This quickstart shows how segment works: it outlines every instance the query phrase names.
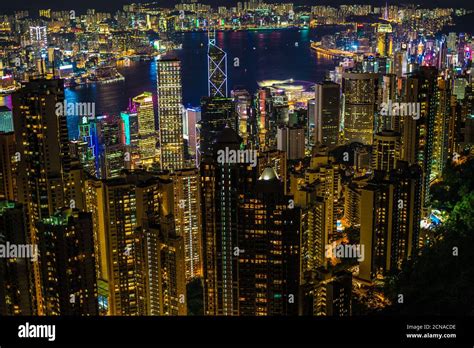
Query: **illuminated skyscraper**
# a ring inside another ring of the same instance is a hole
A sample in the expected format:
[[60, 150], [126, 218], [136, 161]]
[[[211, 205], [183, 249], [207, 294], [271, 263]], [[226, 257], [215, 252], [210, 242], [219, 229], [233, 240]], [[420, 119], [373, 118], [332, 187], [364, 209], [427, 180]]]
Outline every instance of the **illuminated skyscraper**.
[[344, 124], [343, 131], [345, 143], [360, 142], [365, 145], [372, 145], [375, 122], [375, 115], [377, 111], [378, 85], [378, 74], [345, 72], [343, 76], [342, 91], [343, 89], [343, 114]]
[[145, 168], [150, 167], [155, 162], [157, 137], [156, 136], [154, 111], [152, 94], [148, 92], [144, 92], [144, 93], [132, 99], [137, 113], [138, 131], [138, 141], [139, 165]]
[[4, 106], [0, 106], [0, 132], [13, 132], [13, 121], [12, 112], [8, 107]]
[[136, 186], [123, 177], [107, 180], [104, 187], [105, 221], [106, 249], [107, 265], [109, 290], [110, 294], [109, 303], [109, 310], [111, 315], [147, 315], [148, 311], [146, 289], [146, 256], [144, 248], [144, 239], [137, 227], [141, 221], [137, 215], [137, 194]]
[[101, 255], [100, 266], [104, 280], [109, 284], [109, 312], [113, 315], [177, 315], [186, 313], [184, 245], [183, 237], [176, 235], [173, 206], [173, 184], [170, 179], [141, 171], [135, 171], [104, 182], [90, 183], [89, 200], [91, 204], [99, 204], [93, 214], [97, 220], [94, 228], [98, 228], [98, 239]]
[[[37, 222], [51, 216], [58, 210], [69, 205], [67, 180], [70, 167], [70, 162], [66, 116], [62, 114], [56, 115], [56, 103], [64, 103], [64, 88], [62, 80], [48, 80], [41, 79], [28, 82], [12, 96], [16, 148], [18, 153], [17, 174], [18, 201], [26, 206], [28, 215], [30, 236], [32, 243], [36, 243]], [[44, 314], [42, 310], [46, 304], [42, 302], [41, 293], [37, 293], [38, 315]], [[35, 268], [35, 277], [36, 289], [41, 289], [41, 281], [38, 268]]]
[[327, 146], [331, 149], [336, 146], [337, 146], [339, 137], [340, 117], [340, 85], [329, 81], [324, 81], [321, 83], [316, 84], [315, 109], [315, 136], [314, 143], [318, 142], [323, 145]]
[[187, 138], [188, 144], [188, 153], [192, 156], [197, 160], [198, 146], [199, 136], [197, 127], [199, 122], [201, 119], [201, 110], [198, 106], [197, 108], [187, 108], [185, 118], [185, 138]]
[[376, 172], [376, 176], [360, 189], [360, 243], [365, 246], [364, 258], [360, 264], [359, 278], [369, 281], [384, 277], [390, 270], [399, 270], [403, 262], [416, 253], [419, 247], [419, 237], [422, 201], [422, 171], [418, 165], [411, 165], [402, 161], [398, 161], [396, 169], [391, 171], [387, 177], [385, 172]]
[[30, 41], [32, 45], [37, 47], [38, 48], [46, 48], [48, 44], [47, 35], [47, 27], [45, 26], [30, 26], [29, 30], [30, 34]]
[[200, 166], [201, 182], [201, 200], [203, 251], [204, 288], [204, 314], [209, 315], [239, 315], [239, 296], [238, 269], [239, 257], [238, 216], [239, 192], [243, 193], [251, 190], [251, 183], [257, 179], [255, 171], [245, 163], [218, 163], [217, 158], [217, 150], [239, 150], [242, 140], [232, 128], [226, 128], [218, 135], [212, 156], [205, 156]]
[[17, 159], [20, 159], [15, 156], [15, 146], [14, 142], [15, 136], [13, 132], [7, 133], [0, 133], [0, 200], [9, 200], [13, 201], [16, 200], [16, 191], [15, 168]]
[[115, 116], [99, 116], [92, 121], [95, 126], [97, 143], [98, 145], [98, 162], [100, 177], [104, 179], [118, 177], [123, 169], [130, 164], [130, 156], [126, 156], [126, 149], [125, 145], [122, 118]]
[[[6, 257], [2, 256], [0, 259], [0, 315], [35, 315], [34, 299], [35, 295], [33, 277], [33, 259], [22, 257], [18, 254], [17, 257]], [[0, 201], [0, 244], [3, 250], [10, 250], [9, 245], [20, 246], [24, 247], [31, 243], [29, 237], [28, 222], [26, 212], [26, 208], [21, 204], [8, 201]]]
[[401, 159], [412, 164], [419, 164], [424, 173], [423, 194], [424, 208], [429, 204], [429, 192], [431, 181], [435, 179], [434, 173], [432, 173], [433, 159], [433, 149], [434, 143], [436, 115], [439, 95], [437, 90], [438, 86], [437, 80], [438, 72], [436, 68], [424, 66], [412, 74], [408, 76], [406, 83], [405, 96], [407, 102], [415, 102], [420, 103], [420, 119], [414, 119], [411, 117], [403, 117], [402, 122], [402, 137], [403, 141], [402, 154]]
[[227, 126], [228, 126], [235, 130], [238, 130], [238, 118], [235, 104], [231, 98], [213, 97], [205, 97], [201, 99], [201, 120], [198, 127], [199, 133], [199, 159], [213, 154], [213, 144], [216, 140], [220, 132]]
[[239, 197], [238, 214], [238, 281], [239, 315], [257, 316], [268, 315], [296, 315], [298, 312], [299, 294], [298, 290], [300, 265], [300, 209], [292, 204], [293, 197], [285, 194], [284, 185], [277, 176], [273, 168], [267, 166], [251, 190], [238, 192]]
[[158, 110], [160, 142], [160, 161], [161, 169], [176, 170], [180, 169], [184, 167], [184, 145], [183, 141], [182, 100], [181, 62], [176, 59], [162, 59], [157, 61], [157, 72]]
[[39, 256], [38, 260], [41, 278], [41, 293], [44, 300], [42, 312], [46, 315], [98, 315], [97, 284], [95, 268], [94, 243], [91, 214], [80, 212], [74, 209], [65, 209], [38, 222], [38, 238]]
[[226, 52], [221, 49], [216, 43], [215, 35], [215, 31], [211, 30], [208, 31], [208, 97], [227, 97], [227, 56]]
[[452, 134], [450, 136], [450, 125], [454, 120], [454, 112], [451, 102], [453, 98], [449, 84], [450, 80], [439, 78], [437, 82], [438, 86], [437, 91], [438, 95], [437, 98], [436, 115], [434, 123], [433, 147], [432, 176], [437, 178], [441, 177], [449, 157], [452, 156], [453, 152], [449, 153], [449, 138]]
[[188, 281], [193, 278], [202, 276], [201, 247], [201, 227], [199, 177], [199, 173], [198, 169], [182, 169], [174, 172], [172, 176], [174, 187], [174, 214], [175, 218], [176, 234], [184, 239], [184, 253], [186, 268], [186, 280]]
[[347, 271], [342, 271], [336, 272], [322, 268], [319, 268], [307, 273], [303, 287], [305, 296], [304, 310], [303, 315], [326, 316], [334, 316], [338, 317], [345, 316], [350, 316], [352, 312], [352, 274]]
[[385, 131], [378, 133], [374, 136], [374, 140], [372, 148], [372, 168], [376, 170], [380, 170], [389, 171], [395, 168], [396, 162], [400, 159], [401, 147], [401, 143], [400, 134], [396, 132], [392, 131]]
[[235, 103], [237, 115], [238, 115], [238, 124], [239, 136], [241, 136], [245, 145], [247, 144], [249, 135], [249, 130], [248, 132], [249, 125], [248, 121], [250, 116], [252, 99], [248, 91], [246, 90], [232, 90], [232, 97]]
[[326, 245], [332, 243], [337, 238], [337, 206], [339, 195], [341, 178], [339, 165], [335, 163], [333, 158], [329, 156], [325, 147], [314, 153], [309, 166], [304, 173], [304, 178], [298, 179], [292, 176], [292, 183], [291, 188], [295, 198], [295, 205], [302, 207], [302, 252], [301, 250], [303, 272], [308, 271], [312, 271], [319, 267], [327, 267], [327, 260], [325, 256], [325, 249]]

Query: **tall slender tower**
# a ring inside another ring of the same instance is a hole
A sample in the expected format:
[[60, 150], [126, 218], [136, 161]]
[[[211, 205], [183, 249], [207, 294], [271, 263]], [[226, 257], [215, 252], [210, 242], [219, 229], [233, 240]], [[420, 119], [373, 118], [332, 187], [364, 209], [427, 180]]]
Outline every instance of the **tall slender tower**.
[[208, 92], [210, 97], [227, 97], [227, 53], [218, 46], [216, 44], [215, 34], [215, 30], [210, 29], [208, 33]]
[[133, 99], [137, 112], [138, 132], [138, 142], [139, 162], [141, 166], [148, 167], [154, 163], [156, 155], [156, 137], [153, 101], [152, 95], [149, 91], [144, 93], [134, 98]]
[[176, 170], [184, 168], [184, 145], [183, 141], [182, 98], [181, 67], [181, 60], [173, 59], [157, 60], [157, 82], [158, 108], [160, 148], [160, 161], [161, 169]]

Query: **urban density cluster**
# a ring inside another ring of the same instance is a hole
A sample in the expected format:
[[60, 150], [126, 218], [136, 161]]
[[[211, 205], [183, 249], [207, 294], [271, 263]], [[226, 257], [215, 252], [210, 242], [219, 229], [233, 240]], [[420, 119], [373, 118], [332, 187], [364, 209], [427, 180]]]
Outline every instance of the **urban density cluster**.
[[[382, 289], [388, 274], [393, 275], [435, 239], [435, 230], [449, 218], [449, 212], [432, 206], [430, 188], [442, 180], [446, 166], [461, 165], [472, 158], [474, 139], [474, 95], [471, 68], [474, 38], [468, 33], [449, 32], [449, 26], [467, 10], [386, 5], [294, 6], [290, 3], [267, 4], [256, 0], [216, 8], [193, 1], [162, 9], [156, 3], [127, 5], [115, 13], [43, 10], [0, 15], [0, 91], [12, 100], [0, 108], [0, 315], [230, 315], [263, 316], [288, 315], [343, 316], [360, 314], [359, 309], [380, 310], [404, 301], [403, 295], [391, 299]], [[302, 30], [337, 25], [338, 29], [309, 45], [316, 55], [335, 62], [323, 81], [261, 80], [256, 91], [230, 85], [227, 71], [237, 62], [216, 39], [216, 32], [227, 30]], [[118, 114], [96, 114], [96, 100], [67, 101], [64, 90], [83, 84], [122, 83], [124, 76], [118, 71], [135, 59], [155, 60], [156, 88], [130, 97], [129, 108]], [[183, 107], [182, 62], [174, 54], [181, 46], [176, 34], [188, 31], [207, 31], [207, 93], [195, 107]], [[68, 123], [78, 124], [76, 139], [68, 133]]]

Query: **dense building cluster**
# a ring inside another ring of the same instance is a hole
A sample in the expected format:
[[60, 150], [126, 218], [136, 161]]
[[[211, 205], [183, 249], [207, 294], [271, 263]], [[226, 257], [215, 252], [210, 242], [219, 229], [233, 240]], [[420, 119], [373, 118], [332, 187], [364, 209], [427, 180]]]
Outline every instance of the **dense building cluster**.
[[[151, 5], [128, 5], [114, 15], [90, 10], [85, 15], [43, 9], [35, 20], [24, 13], [0, 17], [0, 50], [0, 87], [12, 94], [12, 108], [0, 107], [0, 315], [188, 315], [188, 285], [198, 281], [203, 289], [202, 313], [206, 315], [312, 315], [351, 316], [353, 295], [382, 282], [429, 243], [429, 229], [443, 221], [443, 212], [431, 209], [430, 186], [440, 179], [448, 162], [458, 162], [472, 155], [474, 140], [474, 95], [471, 68], [474, 42], [469, 34], [437, 34], [438, 30], [463, 10], [386, 6], [315, 6], [295, 12], [292, 4], [269, 4], [253, 1], [216, 9], [194, 2], [179, 4], [174, 9], [159, 9]], [[317, 54], [333, 56], [338, 63], [323, 81], [262, 81], [256, 94], [227, 84], [227, 54], [216, 42], [214, 30], [255, 27], [315, 26], [323, 24], [349, 24], [345, 29], [312, 45]], [[118, 58], [165, 52], [155, 46], [166, 41], [174, 47], [172, 32], [207, 28], [214, 22], [208, 36], [208, 93], [197, 107], [183, 108], [182, 62], [168, 53], [156, 59], [157, 88], [132, 97], [128, 109], [117, 115], [95, 115], [94, 103], [68, 103], [64, 90], [75, 82], [117, 79]], [[70, 117], [77, 119], [78, 138], [71, 140], [67, 130]], [[152, 30], [159, 34], [152, 42], [148, 36]]]

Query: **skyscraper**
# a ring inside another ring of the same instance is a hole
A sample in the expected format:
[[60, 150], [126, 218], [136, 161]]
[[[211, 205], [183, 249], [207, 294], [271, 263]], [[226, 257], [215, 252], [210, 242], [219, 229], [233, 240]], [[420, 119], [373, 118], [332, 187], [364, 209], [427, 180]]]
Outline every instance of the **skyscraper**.
[[216, 140], [220, 132], [227, 126], [228, 126], [236, 130], [238, 129], [238, 118], [234, 101], [230, 98], [214, 97], [203, 97], [201, 100], [201, 120], [198, 127], [199, 133], [199, 158], [203, 158], [205, 156], [212, 156], [213, 152], [213, 144]]
[[148, 169], [155, 161], [156, 157], [156, 146], [157, 140], [155, 126], [155, 122], [153, 102], [152, 94], [148, 92], [144, 92], [144, 93], [132, 99], [137, 113], [138, 131], [138, 139], [137, 143], [139, 158], [138, 165]]
[[204, 157], [200, 167], [201, 181], [201, 200], [203, 251], [204, 291], [204, 314], [209, 315], [239, 315], [239, 296], [238, 269], [239, 259], [238, 214], [239, 192], [249, 192], [252, 183], [257, 179], [255, 171], [245, 163], [218, 163], [217, 158], [217, 151], [226, 149], [235, 151], [239, 149], [242, 140], [232, 128], [225, 128], [218, 136], [213, 151], [213, 155]]
[[208, 31], [208, 97], [227, 97], [227, 53], [220, 48], [216, 43], [215, 33], [212, 29]]
[[239, 193], [238, 218], [238, 283], [239, 315], [259, 316], [264, 315], [296, 315], [298, 311], [299, 296], [300, 222], [300, 209], [291, 204], [293, 197], [284, 193], [284, 186], [273, 168], [267, 167], [256, 181], [252, 190]]
[[[64, 103], [64, 86], [62, 80], [51, 80], [39, 79], [28, 82], [12, 96], [16, 148], [19, 161], [17, 163], [17, 178], [18, 200], [26, 206], [28, 215], [30, 236], [32, 243], [36, 243], [37, 239], [36, 235], [38, 222], [53, 215], [57, 210], [68, 206], [68, 179], [70, 163], [66, 114], [56, 114], [56, 105]], [[38, 315], [42, 315], [45, 304], [43, 302], [41, 292], [37, 292]], [[41, 289], [41, 281], [39, 269], [35, 267], [35, 280], [36, 290]]]
[[380, 170], [389, 171], [395, 168], [396, 162], [400, 159], [401, 151], [401, 143], [400, 134], [396, 132], [387, 130], [375, 134], [372, 149], [372, 168], [376, 170]]
[[0, 133], [0, 200], [12, 200], [12, 201], [16, 199], [16, 191], [15, 170], [16, 162], [19, 158], [15, 156], [15, 146], [14, 142], [15, 136], [13, 132], [7, 133]]
[[201, 231], [200, 198], [200, 186], [199, 173], [198, 169], [193, 168], [175, 171], [172, 176], [174, 189], [174, 210], [176, 234], [184, 239], [184, 255], [186, 271], [186, 280], [189, 281], [194, 278], [202, 276], [201, 243]]
[[343, 113], [344, 125], [343, 129], [344, 139], [344, 143], [359, 142], [365, 145], [371, 145], [373, 140], [373, 136], [375, 124], [375, 115], [377, 111], [378, 91], [378, 74], [372, 73], [366, 73], [344, 72], [343, 77], [342, 89], [343, 95]]
[[176, 170], [180, 169], [184, 167], [184, 153], [182, 111], [183, 113], [182, 100], [181, 63], [178, 59], [162, 59], [157, 61], [157, 81], [158, 109], [160, 149], [160, 161], [161, 169]]
[[406, 162], [399, 161], [396, 168], [389, 173], [379, 172], [364, 186], [360, 188], [360, 243], [365, 246], [365, 255], [360, 264], [359, 277], [367, 281], [383, 278], [388, 271], [400, 269], [403, 262], [416, 253], [419, 247], [419, 237], [422, 201], [422, 171], [418, 165], [410, 165]]
[[33, 263], [38, 261], [21, 255], [5, 257], [4, 252], [10, 249], [10, 245], [26, 250], [29, 244], [35, 249], [36, 245], [31, 244], [29, 236], [28, 223], [25, 206], [21, 204], [5, 200], [0, 201], [0, 243], [2, 250], [2, 256], [0, 259], [0, 315], [32, 315], [36, 314], [35, 305], [35, 295], [33, 278]]
[[286, 151], [288, 160], [293, 160], [302, 159], [305, 155], [305, 133], [303, 128], [299, 127], [280, 127], [277, 131], [277, 147], [279, 151]]
[[318, 142], [321, 144], [326, 146], [331, 149], [336, 146], [337, 146], [339, 138], [340, 116], [340, 85], [330, 81], [323, 81], [323, 82], [316, 84], [315, 109], [315, 139], [314, 143]]
[[12, 112], [8, 107], [4, 106], [0, 106], [0, 132], [13, 132], [13, 121]]
[[80, 212], [76, 209], [64, 209], [49, 217], [38, 222], [39, 267], [41, 278], [41, 292], [43, 300], [43, 312], [47, 315], [98, 315], [97, 288], [97, 282], [95, 268], [94, 243], [91, 214]]

